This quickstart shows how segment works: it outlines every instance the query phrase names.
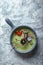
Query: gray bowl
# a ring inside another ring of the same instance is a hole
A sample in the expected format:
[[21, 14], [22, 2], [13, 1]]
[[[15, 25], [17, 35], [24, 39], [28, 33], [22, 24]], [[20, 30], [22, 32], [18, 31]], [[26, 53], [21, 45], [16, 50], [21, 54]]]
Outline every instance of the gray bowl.
[[[37, 46], [38, 40], [36, 33], [33, 29], [28, 26], [21, 26], [15, 27], [9, 19], [6, 19], [6, 21], [12, 28], [13, 29], [10, 37], [10, 42], [13, 48], [16, 52], [24, 54], [27, 53], [31, 53], [35, 48]], [[33, 32], [35, 36], [36, 40], [35, 44], [32, 49], [28, 50], [24, 51], [26, 50], [22, 51], [21, 51], [17, 49], [14, 47], [13, 47], [11, 39], [12, 39], [12, 36], [15, 31], [19, 28], [24, 28], [22, 27], [30, 29], [32, 32], [33, 30]]]

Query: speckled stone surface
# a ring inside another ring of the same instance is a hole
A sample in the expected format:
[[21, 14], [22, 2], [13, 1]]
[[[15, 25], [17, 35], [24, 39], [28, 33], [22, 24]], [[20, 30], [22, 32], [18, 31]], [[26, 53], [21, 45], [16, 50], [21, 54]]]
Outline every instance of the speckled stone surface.
[[[0, 0], [0, 65], [43, 65], [43, 0]], [[36, 31], [38, 38], [38, 48], [36, 54], [30, 58], [25, 58], [20, 56], [13, 50], [11, 45], [10, 44], [10, 40], [9, 42], [10, 38], [10, 34], [12, 30], [10, 26], [5, 22], [5, 18], [9, 18], [13, 21], [12, 22], [16, 27], [20, 25], [26, 25], [31, 27]]]

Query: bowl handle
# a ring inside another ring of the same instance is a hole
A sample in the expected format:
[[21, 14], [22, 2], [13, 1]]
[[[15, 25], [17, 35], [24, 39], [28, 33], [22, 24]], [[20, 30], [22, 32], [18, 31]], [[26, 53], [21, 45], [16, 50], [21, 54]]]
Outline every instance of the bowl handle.
[[11, 20], [6, 18], [5, 20], [7, 23], [8, 24], [12, 27], [10, 28], [14, 28], [15, 27], [11, 21], [9, 21]]

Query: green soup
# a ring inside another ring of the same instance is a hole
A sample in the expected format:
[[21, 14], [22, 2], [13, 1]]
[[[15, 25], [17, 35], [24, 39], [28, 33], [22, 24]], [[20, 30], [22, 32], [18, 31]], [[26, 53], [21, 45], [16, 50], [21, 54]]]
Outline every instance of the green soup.
[[[35, 35], [33, 31], [27, 28], [20, 28], [20, 29], [18, 29], [13, 33], [13, 35], [12, 35], [12, 45], [13, 45], [13, 47], [15, 47], [17, 50], [23, 51], [23, 50], [31, 50], [33, 48], [36, 43], [36, 38], [35, 38]], [[22, 41], [22, 43], [21, 42], [22, 39], [24, 39], [25, 41]], [[27, 38], [25, 33], [29, 33], [27, 34]], [[26, 38], [25, 38], [26, 37]]]

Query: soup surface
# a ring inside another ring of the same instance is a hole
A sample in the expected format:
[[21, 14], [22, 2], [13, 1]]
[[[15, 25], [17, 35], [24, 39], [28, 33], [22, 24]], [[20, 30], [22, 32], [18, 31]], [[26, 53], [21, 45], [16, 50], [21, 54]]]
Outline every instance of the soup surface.
[[12, 42], [13, 48], [14, 46], [17, 50], [24, 51], [31, 50], [34, 46], [36, 44], [36, 40], [34, 32], [30, 29], [28, 28], [23, 27], [22, 29], [22, 27], [17, 29], [13, 32], [12, 38]]

